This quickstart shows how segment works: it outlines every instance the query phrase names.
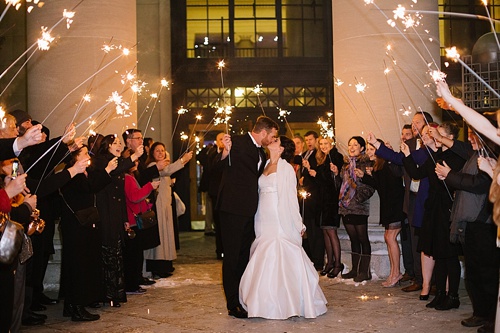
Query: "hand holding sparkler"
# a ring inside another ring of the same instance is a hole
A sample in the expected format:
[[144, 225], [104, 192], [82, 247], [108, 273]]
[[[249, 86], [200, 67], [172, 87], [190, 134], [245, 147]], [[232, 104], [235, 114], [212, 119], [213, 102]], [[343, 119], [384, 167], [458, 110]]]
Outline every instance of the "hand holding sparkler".
[[364, 171], [358, 168], [356, 168], [355, 167], [354, 172], [356, 176], [356, 177], [360, 179], [364, 177]]
[[139, 145], [141, 146], [138, 146], [135, 152], [130, 156], [133, 162], [137, 160], [142, 156], [144, 152], [144, 148], [143, 145]]
[[402, 142], [400, 146], [400, 150], [406, 157], [410, 155], [410, 151], [409, 147], [406, 143]]
[[77, 161], [72, 167], [68, 168], [68, 170], [72, 178], [78, 174], [83, 173], [89, 165], [89, 163], [90, 159], [82, 159], [84, 160]]
[[190, 151], [186, 153], [180, 158], [181, 163], [186, 164], [192, 159], [193, 155], [193, 151]]
[[118, 164], [118, 157], [115, 157], [109, 161], [107, 167], [106, 165], [105, 171], [109, 174], [114, 170], [117, 168]]
[[435, 172], [438, 177], [438, 179], [443, 180], [445, 180], [448, 174], [451, 170], [451, 168], [447, 165], [445, 161], [442, 161], [443, 164], [437, 163], [436, 164], [435, 168]]
[[232, 146], [231, 136], [228, 134], [224, 134], [222, 141], [224, 148], [222, 153], [221, 160], [225, 159], [229, 154]]
[[39, 124], [29, 128], [23, 136], [17, 138], [17, 145], [20, 150], [21, 150], [29, 146], [35, 145], [40, 143], [44, 141], [44, 139], [41, 130], [43, 125]]
[[377, 149], [379, 149], [379, 148], [381, 144], [377, 139], [375, 135], [371, 132], [370, 131], [367, 135], [366, 140], [368, 143]]
[[76, 151], [82, 147], [85, 139], [85, 137], [76, 137], [73, 142], [68, 146], [69, 150], [72, 152]]
[[493, 178], [493, 176], [494, 170], [496, 166], [496, 160], [490, 157], [479, 157], [478, 160], [478, 168], [482, 171], [486, 173], [492, 178]]
[[74, 123], [70, 123], [70, 124], [66, 126], [65, 131], [62, 138], [62, 142], [67, 145], [69, 145], [73, 144], [73, 140], [75, 135], [76, 135], [76, 128]]

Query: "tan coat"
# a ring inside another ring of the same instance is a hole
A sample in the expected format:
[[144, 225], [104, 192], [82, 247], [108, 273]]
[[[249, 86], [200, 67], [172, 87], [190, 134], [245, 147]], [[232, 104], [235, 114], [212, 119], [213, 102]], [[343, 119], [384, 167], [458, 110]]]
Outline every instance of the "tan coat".
[[[155, 248], [144, 251], [144, 258], [152, 260], [173, 260], [177, 258], [175, 244], [173, 218], [172, 205], [172, 192], [170, 175], [183, 168], [183, 164], [180, 159], [166, 167], [160, 172], [160, 183], [156, 200], [157, 215], [160, 239], [161, 244]], [[148, 167], [157, 163], [153, 162], [148, 165]]]

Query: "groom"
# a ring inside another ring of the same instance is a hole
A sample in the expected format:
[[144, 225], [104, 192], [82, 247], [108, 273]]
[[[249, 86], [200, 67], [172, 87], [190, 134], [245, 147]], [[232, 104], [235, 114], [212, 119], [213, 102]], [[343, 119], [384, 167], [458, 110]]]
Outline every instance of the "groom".
[[256, 212], [258, 203], [258, 178], [262, 173], [267, 159], [263, 147], [273, 142], [278, 133], [279, 128], [278, 124], [268, 117], [260, 116], [257, 120], [251, 132], [232, 138], [226, 133], [223, 138], [224, 148], [219, 155], [219, 166], [224, 168], [218, 194], [217, 206], [219, 210], [222, 241], [224, 250], [223, 267], [223, 286], [227, 303], [228, 314], [238, 318], [247, 318], [248, 314], [239, 303], [239, 282], [249, 260], [250, 247], [255, 237], [254, 228], [254, 216]]

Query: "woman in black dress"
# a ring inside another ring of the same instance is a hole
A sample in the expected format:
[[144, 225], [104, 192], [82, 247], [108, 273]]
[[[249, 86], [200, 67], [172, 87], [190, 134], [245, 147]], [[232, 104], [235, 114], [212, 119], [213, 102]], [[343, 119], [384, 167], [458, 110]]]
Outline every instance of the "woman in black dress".
[[371, 186], [377, 190], [380, 200], [380, 224], [385, 227], [384, 239], [387, 246], [390, 263], [390, 273], [386, 280], [382, 284], [383, 287], [394, 287], [402, 277], [400, 270], [400, 251], [397, 238], [406, 217], [403, 211], [404, 188], [402, 179], [403, 173], [403, 167], [395, 165], [375, 155], [376, 148], [368, 143], [366, 151], [371, 161], [374, 161], [374, 166], [366, 170], [367, 175], [363, 175], [363, 171], [359, 170], [362, 182]]
[[[90, 160], [88, 148], [84, 146], [71, 154], [71, 160], [68, 164], [66, 169], [72, 178], [60, 189], [64, 202], [61, 213], [61, 227], [63, 243], [62, 260], [62, 265], [64, 272], [61, 277], [65, 292], [64, 315], [71, 316], [73, 321], [91, 321], [99, 319], [99, 315], [89, 313], [84, 306], [100, 301], [102, 297], [101, 258], [101, 251], [99, 230], [100, 224], [95, 221], [87, 221], [77, 218], [76, 212], [96, 206], [95, 194], [111, 182], [110, 172], [117, 167], [117, 158], [111, 159], [105, 169], [85, 170]], [[83, 168], [82, 172], [75, 174], [75, 168]]]
[[[458, 129], [454, 124], [444, 123], [437, 128], [441, 136], [454, 140], [455, 144], [449, 149], [435, 141], [430, 134], [429, 126], [425, 126], [422, 131], [422, 139], [431, 157], [420, 167], [417, 167], [410, 155], [409, 147], [404, 143], [401, 144], [401, 150], [406, 156], [403, 160], [404, 166], [410, 176], [414, 179], [428, 178], [430, 183], [429, 194], [424, 207], [424, 217], [417, 249], [435, 260], [434, 270], [437, 290], [436, 297], [425, 306], [439, 310], [448, 310], [452, 308], [458, 308], [460, 304], [458, 293], [461, 267], [458, 258], [458, 246], [450, 242], [450, 213], [453, 201], [454, 189], [444, 183], [435, 173], [436, 163], [445, 164], [455, 171], [460, 171], [467, 159], [467, 151], [463, 149], [463, 143], [455, 139], [458, 134]], [[445, 291], [448, 279], [448, 292]]]
[[340, 170], [343, 164], [343, 156], [332, 146], [333, 140], [329, 138], [319, 138], [316, 155], [317, 165], [317, 170], [309, 169], [310, 175], [314, 177], [319, 187], [321, 198], [318, 202], [319, 206], [317, 211], [320, 211], [320, 226], [323, 231], [325, 246], [327, 257], [327, 262], [323, 269], [320, 273], [322, 276], [326, 275], [330, 278], [334, 278], [343, 270], [344, 266], [341, 262], [341, 252], [340, 241], [338, 237], [337, 230], [340, 225], [340, 216], [338, 213], [338, 200], [341, 182], [339, 175], [335, 175], [331, 169], [334, 164]]

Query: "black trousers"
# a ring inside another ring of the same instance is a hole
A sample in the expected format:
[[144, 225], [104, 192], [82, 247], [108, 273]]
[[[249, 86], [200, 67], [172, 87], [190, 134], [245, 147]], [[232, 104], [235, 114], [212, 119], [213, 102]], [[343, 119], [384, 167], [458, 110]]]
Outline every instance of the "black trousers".
[[410, 193], [409, 202], [408, 220], [410, 228], [411, 246], [413, 254], [413, 268], [415, 279], [415, 283], [422, 285], [423, 279], [421, 261], [421, 255], [419, 251], [417, 251], [417, 247], [419, 239], [419, 235], [420, 227], [414, 227], [412, 223], [413, 223], [414, 208], [415, 207], [416, 195], [415, 193]]
[[307, 239], [303, 240], [303, 245], [304, 249], [313, 263], [316, 269], [322, 268], [324, 263], [324, 256], [325, 252], [324, 237], [323, 232], [319, 225], [320, 218], [309, 212], [309, 216], [306, 208], [306, 213], [304, 221], [306, 228]]
[[135, 291], [139, 289], [140, 283], [142, 279], [142, 270], [144, 258], [143, 253], [143, 249], [140, 237], [136, 227], [131, 227], [136, 233], [137, 236], [133, 239], [127, 238], [125, 242], [124, 259], [124, 265], [125, 287], [126, 291]]
[[497, 306], [497, 296], [499, 284], [500, 248], [496, 248], [496, 225], [477, 222], [468, 222], [465, 232], [465, 243], [463, 247], [465, 258], [465, 265], [466, 269], [465, 282], [468, 293], [472, 303], [473, 311], [473, 315], [488, 318], [494, 320]]
[[212, 201], [212, 206], [214, 225], [215, 232], [216, 236], [215, 235], [216, 247], [216, 253], [218, 257], [224, 253], [223, 249], [222, 238], [221, 233], [220, 218], [219, 210], [215, 207], [217, 202], [217, 196], [210, 196], [210, 197]]
[[[0, 329], [0, 333], [8, 333], [10, 329], [13, 310], [14, 292], [14, 272], [15, 264], [0, 264]], [[14, 260], [18, 260], [17, 258]]]
[[223, 265], [223, 286], [227, 304], [227, 308], [231, 309], [239, 305], [239, 285], [241, 277], [244, 272], [249, 260], [250, 248], [252, 243], [255, 238], [254, 225], [254, 217], [243, 216], [221, 211], [220, 216], [222, 240], [224, 250]]

